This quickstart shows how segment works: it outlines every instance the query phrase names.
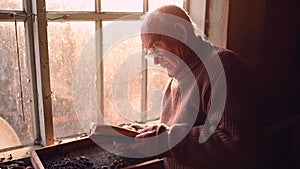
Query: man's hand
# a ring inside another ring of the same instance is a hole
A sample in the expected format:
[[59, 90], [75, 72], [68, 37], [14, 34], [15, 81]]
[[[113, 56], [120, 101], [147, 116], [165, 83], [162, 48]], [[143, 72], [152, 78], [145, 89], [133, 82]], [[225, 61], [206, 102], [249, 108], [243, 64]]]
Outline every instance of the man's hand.
[[139, 131], [138, 132], [148, 126], [145, 125], [136, 123], [124, 123], [117, 125], [119, 126], [126, 129], [135, 131]]
[[159, 151], [158, 147], [160, 146], [158, 145], [167, 145], [167, 137], [166, 139], [162, 139], [160, 138], [162, 137], [157, 135], [161, 133], [168, 130], [167, 126], [160, 124], [162, 125], [155, 125], [151, 126], [141, 129], [138, 130], [139, 134], [135, 137], [134, 142], [129, 144], [115, 143], [114, 144], [117, 150], [123, 154], [130, 155], [137, 157], [137, 155], [140, 155], [140, 157], [150, 157], [158, 155]]
[[142, 154], [148, 157], [156, 155], [157, 151], [157, 138], [155, 137], [157, 133], [157, 128], [158, 128], [155, 124], [155, 126], [148, 127], [141, 130], [140, 132], [141, 133], [137, 135], [135, 139], [135, 143], [133, 144], [131, 144], [131, 149], [135, 151], [140, 154]]

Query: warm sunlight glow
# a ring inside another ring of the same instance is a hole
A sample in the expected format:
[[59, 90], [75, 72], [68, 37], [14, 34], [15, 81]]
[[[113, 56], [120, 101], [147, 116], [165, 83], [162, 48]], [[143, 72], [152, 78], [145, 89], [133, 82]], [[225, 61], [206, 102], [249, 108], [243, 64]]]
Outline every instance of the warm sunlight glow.
[[[95, 7], [94, 0], [47, 0], [46, 2], [46, 6], [48, 11], [95, 11]], [[106, 12], [142, 12], [143, 10], [143, 0], [102, 0], [101, 3], [101, 11]], [[151, 11], [160, 6], [166, 4], [174, 4], [178, 6], [183, 7], [184, 0], [149, 0], [149, 11]]]
[[22, 2], [23, 4], [22, 0], [0, 0], [0, 10], [20, 10], [24, 9], [22, 7]]
[[141, 0], [102, 0], [101, 3], [101, 10], [105, 12], [109, 12], [113, 11], [120, 12], [142, 12], [143, 10], [143, 1]]
[[183, 4], [184, 0], [149, 0], [149, 11], [151, 11], [160, 6], [167, 4], [173, 4], [178, 6], [183, 7]]
[[95, 9], [95, 1], [93, 0], [46, 0], [45, 3], [46, 3], [46, 7], [48, 11], [94, 11]]

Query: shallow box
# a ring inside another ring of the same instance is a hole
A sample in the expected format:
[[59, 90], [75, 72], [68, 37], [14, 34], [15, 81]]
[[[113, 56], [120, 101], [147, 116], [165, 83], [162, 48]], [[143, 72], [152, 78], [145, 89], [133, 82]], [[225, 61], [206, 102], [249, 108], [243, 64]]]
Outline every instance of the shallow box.
[[[35, 169], [56, 168], [63, 168], [62, 166], [68, 166], [64, 168], [71, 168], [101, 169], [101, 167], [106, 166], [109, 168], [111, 164], [116, 167], [117, 165], [121, 168], [132, 169], [164, 169], [163, 161], [160, 159], [141, 159], [127, 158], [115, 155], [104, 150], [90, 139], [85, 137], [84, 139], [52, 146], [40, 148], [32, 152], [31, 158], [31, 162]], [[108, 141], [103, 141], [107, 144], [113, 144]]]
[[26, 169], [24, 168], [28, 169], [32, 169], [32, 166], [30, 158], [29, 157], [27, 158], [23, 158], [15, 160], [3, 162], [1, 160], [0, 165], [0, 169]]

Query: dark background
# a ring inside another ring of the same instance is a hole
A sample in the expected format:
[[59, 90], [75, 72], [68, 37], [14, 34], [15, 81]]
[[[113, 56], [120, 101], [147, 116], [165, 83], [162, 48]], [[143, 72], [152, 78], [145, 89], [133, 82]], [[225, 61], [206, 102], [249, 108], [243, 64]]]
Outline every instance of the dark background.
[[261, 117], [263, 123], [266, 143], [266, 156], [268, 168], [300, 168], [300, 126], [300, 111], [299, 106], [300, 104], [299, 93], [300, 83], [299, 84], [300, 75], [300, 1], [296, 0], [229, 0], [227, 47], [237, 52], [256, 77], [260, 87], [262, 106], [263, 111]]

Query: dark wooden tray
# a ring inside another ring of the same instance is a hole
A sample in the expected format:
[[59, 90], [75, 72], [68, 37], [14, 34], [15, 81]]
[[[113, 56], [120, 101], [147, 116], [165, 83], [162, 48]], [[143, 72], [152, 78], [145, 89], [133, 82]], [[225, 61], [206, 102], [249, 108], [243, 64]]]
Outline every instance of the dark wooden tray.
[[25, 158], [23, 158], [15, 160], [3, 162], [0, 162], [0, 169], [7, 169], [22, 168], [30, 168], [32, 166], [31, 161], [29, 157]]
[[[84, 157], [88, 158], [91, 163], [94, 165], [89, 168], [101, 168], [101, 166], [111, 164], [114, 160], [118, 160], [122, 159], [125, 166], [121, 168], [132, 169], [164, 169], [163, 161], [160, 159], [141, 159], [127, 158], [115, 155], [104, 150], [99, 146], [93, 142], [90, 138], [85, 138], [83, 139], [57, 145], [40, 148], [33, 151], [31, 157], [31, 162], [35, 169], [45, 169], [51, 163], [58, 160], [62, 159], [66, 157]], [[103, 140], [105, 144], [113, 144], [108, 140]]]

